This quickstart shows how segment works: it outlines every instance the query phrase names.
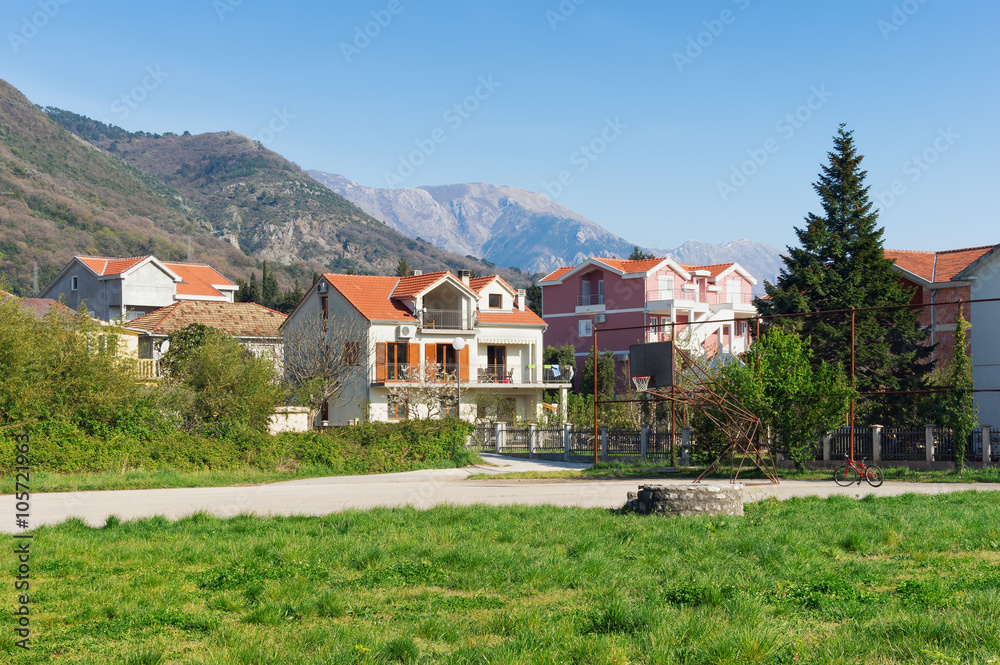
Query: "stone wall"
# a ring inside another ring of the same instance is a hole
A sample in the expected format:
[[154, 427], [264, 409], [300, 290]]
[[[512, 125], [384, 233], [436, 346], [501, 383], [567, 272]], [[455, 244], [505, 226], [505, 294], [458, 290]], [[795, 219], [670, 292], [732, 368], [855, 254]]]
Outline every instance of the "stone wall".
[[644, 514], [657, 514], [671, 516], [704, 515], [743, 515], [743, 485], [676, 484], [674, 485], [640, 485], [637, 492], [629, 492], [625, 509]]

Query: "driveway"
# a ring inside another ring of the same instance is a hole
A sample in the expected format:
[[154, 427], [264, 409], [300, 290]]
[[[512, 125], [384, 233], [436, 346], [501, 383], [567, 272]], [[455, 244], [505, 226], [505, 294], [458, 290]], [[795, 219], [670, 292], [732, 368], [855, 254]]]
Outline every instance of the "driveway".
[[[161, 515], [173, 520], [200, 511], [224, 518], [247, 513], [262, 515], [321, 515], [344, 510], [408, 505], [423, 509], [443, 504], [538, 505], [614, 508], [623, 506], [628, 491], [635, 491], [643, 479], [578, 481], [574, 480], [532, 480], [504, 479], [504, 474], [519, 471], [587, 468], [586, 464], [511, 459], [484, 454], [482, 459], [496, 466], [472, 467], [461, 469], [427, 470], [372, 476], [344, 476], [298, 480], [257, 486], [106, 491], [32, 494], [29, 527], [58, 523], [75, 516], [94, 526], [102, 525], [111, 514], [125, 520]], [[785, 481], [778, 485], [745, 484], [745, 499], [749, 502], [773, 496], [783, 499], [798, 496], [830, 496], [836, 494], [859, 498], [868, 494], [891, 496], [908, 493], [933, 494], [970, 490], [1000, 491], [1000, 484], [926, 483], [886, 482], [878, 489], [866, 485], [841, 488], [829, 480]], [[6, 496], [0, 509], [0, 532], [15, 532], [15, 497]], [[650, 480], [658, 484], [690, 483], [690, 479], [659, 479]], [[468, 480], [468, 475], [487, 473], [494, 477], [482, 480]], [[728, 484], [715, 479], [704, 484]]]

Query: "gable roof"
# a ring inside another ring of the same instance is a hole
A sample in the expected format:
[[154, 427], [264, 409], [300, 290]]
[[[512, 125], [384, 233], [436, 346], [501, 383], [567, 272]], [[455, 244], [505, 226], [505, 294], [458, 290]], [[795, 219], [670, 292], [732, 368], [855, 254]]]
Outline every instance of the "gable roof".
[[419, 294], [433, 286], [438, 282], [446, 278], [450, 273], [446, 270], [418, 275], [413, 275], [401, 278], [398, 278], [398, 283], [392, 292], [392, 298], [402, 298], [411, 297]]
[[112, 276], [120, 274], [153, 257], [147, 256], [123, 258], [114, 258], [79, 256], [74, 257], [100, 276]]
[[638, 260], [626, 260], [610, 258], [603, 258], [595, 257], [594, 260], [615, 269], [627, 274], [645, 273], [655, 268], [668, 259], [665, 258], [657, 258]]
[[679, 273], [683, 278], [688, 279], [693, 271], [708, 271], [710, 278], [715, 279], [729, 272], [735, 271], [747, 279], [753, 284], [757, 283], [757, 279], [737, 263], [732, 262], [716, 264], [702, 265], [679, 264], [667, 257], [637, 260], [629, 260], [601, 257], [591, 257], [577, 266], [561, 267], [547, 275], [538, 281], [539, 285], [550, 283], [558, 283], [568, 275], [589, 266], [599, 266], [608, 268], [627, 278], [642, 276], [665, 265], [669, 266]]
[[192, 323], [199, 323], [216, 328], [231, 336], [239, 338], [273, 338], [281, 336], [280, 327], [287, 317], [283, 314], [255, 303], [238, 303], [203, 301], [181, 301], [132, 320], [128, 324], [129, 328], [143, 330], [156, 335], [168, 335]]
[[883, 255], [888, 259], [893, 259], [896, 267], [919, 278], [928, 284], [935, 284], [948, 282], [957, 278], [964, 270], [998, 246], [993, 245], [950, 250], [936, 251], [884, 250]]
[[183, 281], [177, 284], [176, 291], [178, 296], [226, 297], [222, 291], [235, 291], [237, 286], [209, 265], [205, 264], [194, 264], [170, 262], [164, 262], [163, 265], [180, 276]]
[[417, 320], [407, 307], [391, 296], [401, 280], [397, 277], [330, 274], [324, 274], [321, 276], [369, 321], [412, 322]]
[[546, 282], [553, 281], [553, 282], [557, 281], [568, 272], [574, 269], [575, 266], [563, 266], [553, 271], [544, 277], [539, 282], [539, 284]]
[[478, 319], [481, 324], [510, 325], [534, 325], [543, 326], [547, 325], [545, 321], [529, 308], [523, 311], [516, 309], [515, 310], [502, 312], [494, 311], [479, 311], [478, 315]]

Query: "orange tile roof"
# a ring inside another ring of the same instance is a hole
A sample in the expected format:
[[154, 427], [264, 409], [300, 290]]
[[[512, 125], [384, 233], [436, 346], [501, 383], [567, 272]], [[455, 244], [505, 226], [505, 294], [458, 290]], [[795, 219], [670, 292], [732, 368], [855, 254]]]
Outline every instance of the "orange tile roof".
[[553, 271], [541, 279], [539, 283], [550, 281], [555, 281], [559, 279], [568, 272], [574, 269], [576, 266], [563, 266]]
[[734, 265], [736, 264], [732, 262], [728, 263], [703, 265], [684, 265], [678, 264], [683, 268], [689, 272], [697, 270], [704, 270], [709, 272], [711, 277], [716, 277], [723, 272]]
[[922, 278], [931, 283], [941, 283], [950, 281], [971, 264], [996, 247], [995, 245], [985, 246], [952, 250], [936, 251], [883, 250], [885, 258], [896, 260], [895, 264], [901, 268]]
[[390, 298], [401, 279], [396, 277], [331, 274], [324, 274], [323, 277], [349, 302], [364, 316], [369, 320], [401, 322], [412, 322], [417, 320], [403, 304]]
[[657, 258], [638, 260], [625, 260], [619, 259], [594, 257], [595, 260], [604, 264], [622, 271], [628, 274], [647, 272], [665, 260], [664, 258]]
[[420, 275], [413, 275], [402, 278], [393, 278], [398, 280], [398, 284], [392, 293], [392, 297], [397, 298], [406, 298], [417, 294], [423, 291], [439, 280], [450, 274], [448, 271], [439, 271]]
[[281, 336], [280, 327], [287, 317], [283, 314], [254, 303], [239, 303], [200, 301], [181, 301], [128, 322], [127, 327], [164, 335], [169, 334], [193, 323], [199, 323], [216, 328], [231, 336], [240, 338], [253, 337], [273, 338]]
[[469, 285], [471, 289], [477, 293], [479, 293], [487, 286], [494, 281], [498, 281], [512, 292], [516, 294], [518, 291], [505, 280], [497, 275], [488, 275], [490, 276], [479, 277], [471, 279]]
[[515, 310], [512, 312], [506, 312], [484, 311], [479, 312], [478, 317], [480, 323], [490, 324], [509, 325], [525, 324], [538, 325], [546, 325], [544, 320], [532, 311], [528, 310], [523, 311]]
[[148, 256], [123, 258], [89, 257], [77, 256], [77, 258], [100, 276], [118, 275], [139, 263], [151, 257]]
[[162, 262], [166, 267], [181, 277], [183, 281], [176, 286], [177, 295], [220, 297], [225, 295], [215, 287], [219, 286], [224, 287], [228, 286], [235, 287], [235, 284], [223, 276], [211, 266], [204, 264], [193, 264], [169, 262]]

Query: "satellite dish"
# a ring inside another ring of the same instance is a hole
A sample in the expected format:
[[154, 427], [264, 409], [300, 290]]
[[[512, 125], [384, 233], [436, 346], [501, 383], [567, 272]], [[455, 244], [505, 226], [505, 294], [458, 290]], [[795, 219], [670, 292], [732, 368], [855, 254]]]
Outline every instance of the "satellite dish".
[[168, 352], [169, 348], [169, 340], [164, 340], [159, 346], [160, 352], [164, 354]]

